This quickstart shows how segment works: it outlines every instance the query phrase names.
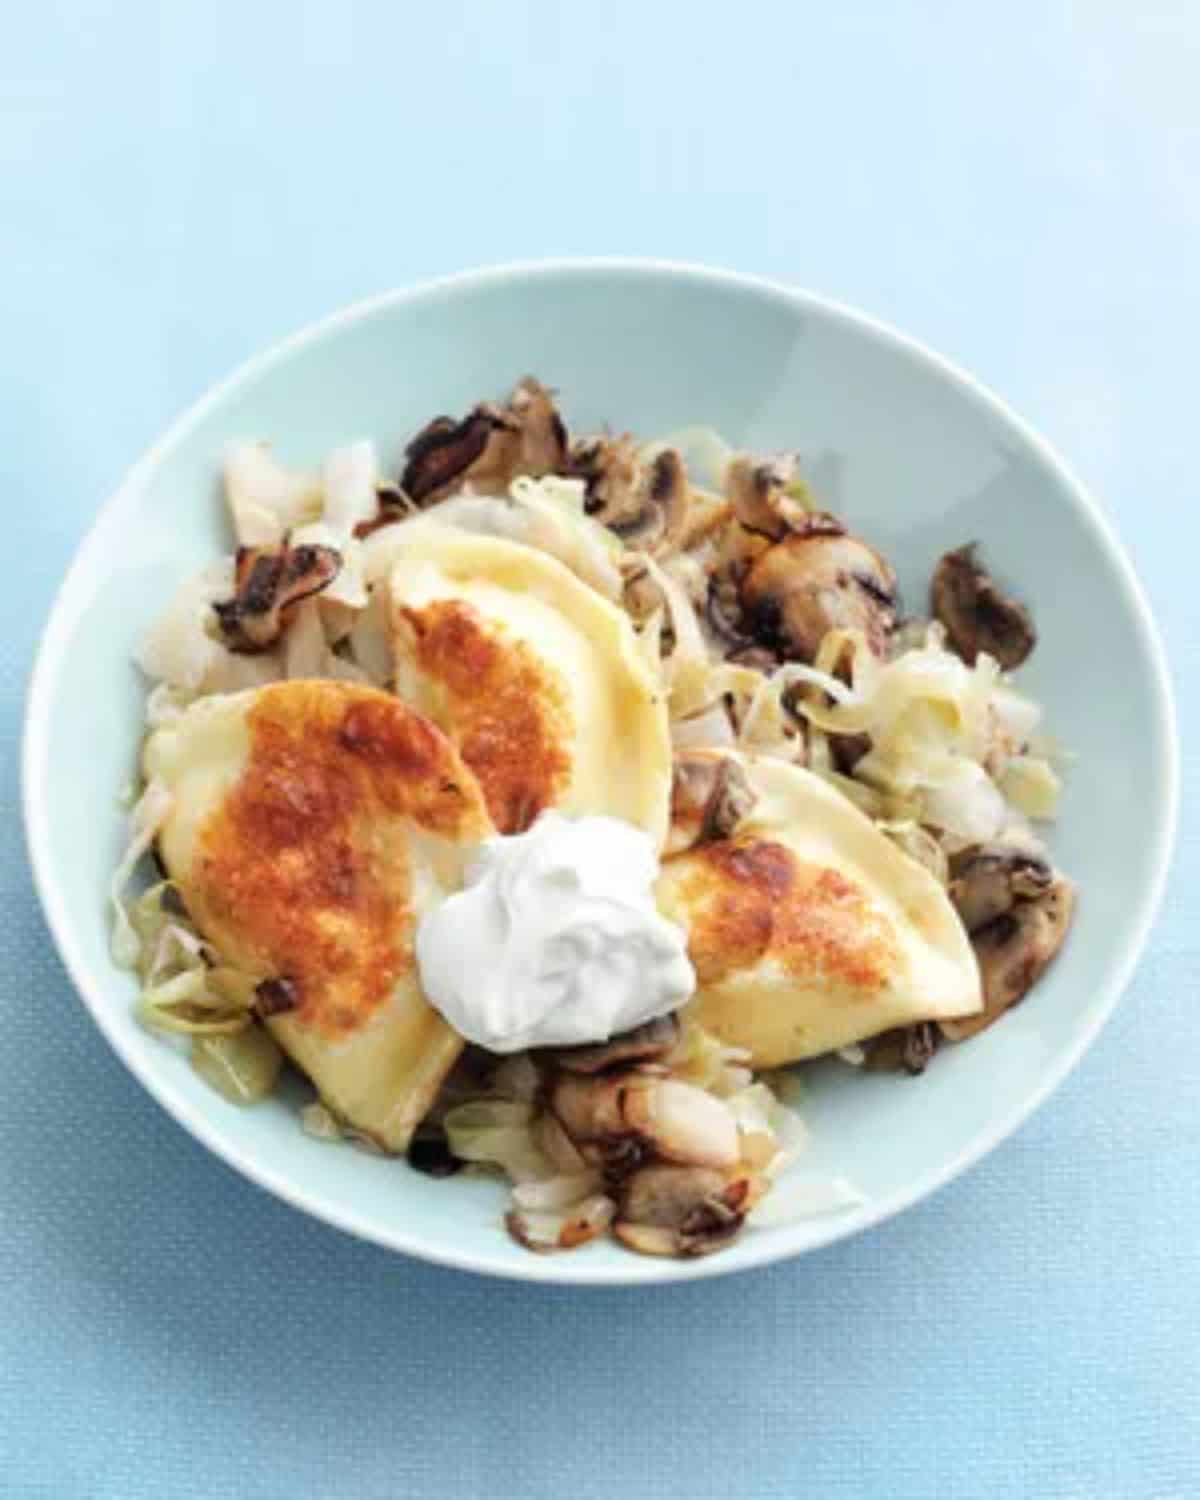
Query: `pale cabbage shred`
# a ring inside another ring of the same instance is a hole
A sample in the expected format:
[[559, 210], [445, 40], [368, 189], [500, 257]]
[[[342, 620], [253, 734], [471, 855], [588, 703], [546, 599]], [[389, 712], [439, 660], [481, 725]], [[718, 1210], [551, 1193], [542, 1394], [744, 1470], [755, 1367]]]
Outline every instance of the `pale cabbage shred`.
[[[948, 847], [998, 836], [1033, 841], [1026, 819], [1053, 817], [1059, 785], [1050, 757], [1031, 748], [1040, 710], [1011, 687], [986, 655], [971, 669], [947, 650], [939, 627], [903, 631], [894, 659], [880, 664], [854, 632], [831, 632], [814, 666], [787, 664], [770, 676], [724, 661], [697, 613], [691, 586], [704, 572], [695, 558], [630, 554], [610, 531], [584, 514], [582, 482], [554, 477], [515, 480], [507, 497], [465, 493], [358, 540], [353, 529], [375, 515], [380, 468], [373, 444], [364, 440], [333, 452], [318, 475], [289, 471], [262, 442], [236, 445], [225, 457], [225, 496], [238, 545], [316, 542], [339, 550], [343, 566], [331, 587], [296, 610], [282, 646], [256, 657], [229, 652], [217, 635], [211, 605], [233, 592], [233, 560], [223, 558], [184, 583], [137, 653], [152, 686], [145, 705], [148, 730], [169, 722], [198, 697], [295, 677], [339, 677], [388, 687], [391, 671], [383, 581], [413, 526], [439, 524], [516, 540], [549, 552], [611, 601], [621, 599], [623, 560], [644, 565], [664, 601], [639, 630], [639, 649], [665, 682], [676, 746], [740, 748], [809, 765], [864, 809], [907, 852], [945, 881]], [[190, 1035], [197, 1068], [227, 1095], [245, 1102], [270, 1090], [281, 1062], [278, 1047], [252, 1017], [253, 983], [222, 965], [185, 919], [161, 909], [166, 885], [155, 886], [128, 909], [122, 893], [170, 809], [165, 789], [151, 782], [130, 815], [129, 843], [112, 884], [114, 955], [142, 977], [142, 1018], [153, 1027]], [[462, 1159], [504, 1168], [528, 1235], [551, 1245], [572, 1216], [598, 1232], [611, 1216], [597, 1178], [563, 1135], [539, 1139], [526, 1077], [510, 1098], [475, 1099], [444, 1114], [451, 1147]], [[728, 1100], [753, 1158], [775, 1177], [801, 1147], [804, 1126], [732, 1051], [691, 1026], [674, 1072]], [[750, 1221], [763, 1224], [854, 1207], [863, 1200], [847, 1182], [794, 1180], [753, 1209]], [[644, 457], [668, 446], [680, 449], [694, 483], [719, 494], [733, 450], [713, 431], [694, 427], [643, 446]], [[869, 732], [873, 746], [848, 778], [834, 768], [827, 736]], [[304, 1111], [305, 1128], [324, 1139], [347, 1134], [326, 1106], [317, 1100]], [[833, 672], [849, 663], [849, 686]], [[799, 481], [794, 498], [811, 503]]]

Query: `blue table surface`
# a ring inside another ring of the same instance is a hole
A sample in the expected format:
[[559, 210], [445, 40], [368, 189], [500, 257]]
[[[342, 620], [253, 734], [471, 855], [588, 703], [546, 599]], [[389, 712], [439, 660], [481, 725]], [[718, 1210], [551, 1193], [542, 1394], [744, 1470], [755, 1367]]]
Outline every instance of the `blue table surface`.
[[[1197, 1106], [1198, 663], [1196, 338], [1200, 308], [1200, 9], [1193, 4], [1020, 0], [999, 8], [937, 2], [553, 5], [45, 1], [7, 9], [0, 55], [0, 490], [7, 560], [0, 637], [0, 945], [0, 1493], [19, 1497], [516, 1496], [1192, 1497], [1200, 1494], [1200, 1110]], [[1045, 431], [1114, 513], [1162, 623], [1180, 691], [1185, 821], [1167, 902], [1126, 1002], [1077, 1073], [1019, 1135], [950, 1189], [869, 1236], [761, 1274], [645, 1294], [525, 1288], [434, 1270], [349, 1240], [271, 1200], [205, 1154], [123, 1073], [70, 991], [31, 894], [19, 825], [16, 756], [28, 665], [58, 579], [91, 516], [133, 459], [179, 410], [245, 356], [316, 316], [375, 291], [480, 262], [565, 253], [637, 253], [721, 263], [816, 288], [892, 320], [978, 373]]]

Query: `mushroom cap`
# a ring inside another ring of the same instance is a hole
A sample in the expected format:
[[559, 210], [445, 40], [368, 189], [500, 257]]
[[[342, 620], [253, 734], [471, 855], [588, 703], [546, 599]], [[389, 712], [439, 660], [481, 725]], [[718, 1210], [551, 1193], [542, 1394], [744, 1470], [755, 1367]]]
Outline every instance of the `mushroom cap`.
[[687, 523], [690, 493], [682, 458], [675, 449], [663, 448], [648, 459], [643, 459], [629, 434], [617, 438], [589, 437], [576, 442], [571, 453], [571, 473], [584, 480], [586, 513], [607, 526], [629, 546], [646, 552], [671, 546], [681, 538]]
[[1010, 911], [1018, 901], [1036, 898], [1051, 887], [1054, 879], [1053, 870], [1046, 860], [1022, 849], [1000, 845], [986, 845], [966, 850], [952, 861], [949, 894], [968, 932], [973, 933]]
[[1011, 909], [972, 933], [972, 942], [978, 962], [984, 997], [984, 1009], [979, 1015], [941, 1022], [943, 1033], [952, 1040], [963, 1040], [978, 1033], [1024, 997], [1060, 950], [1073, 916], [1075, 895], [1073, 884], [1060, 875], [1040, 896], [1016, 901]]
[[221, 634], [231, 650], [250, 655], [269, 649], [285, 630], [291, 607], [323, 590], [337, 577], [342, 565], [341, 553], [331, 547], [309, 544], [292, 547], [285, 541], [274, 546], [238, 548], [235, 565], [235, 594], [230, 600], [218, 602], [214, 608]]
[[945, 554], [935, 569], [930, 588], [931, 612], [945, 626], [951, 646], [971, 666], [981, 652], [991, 655], [1005, 671], [1014, 669], [1026, 660], [1036, 644], [1036, 632], [1030, 612], [1022, 604], [1002, 591], [977, 559], [974, 542]]
[[444, 415], [435, 418], [412, 439], [407, 448], [399, 487], [419, 506], [429, 506], [470, 484], [478, 489], [487, 488], [504, 492], [516, 476], [565, 472], [568, 461], [567, 432], [554, 403], [553, 393], [529, 376], [519, 382], [506, 406], [482, 402], [459, 420]]
[[730, 837], [755, 804], [757, 797], [740, 762], [731, 756], [705, 751], [680, 751], [674, 756], [671, 804], [671, 825], [666, 848], [666, 854], [676, 854], [702, 843]]
[[868, 544], [848, 534], [791, 534], [768, 549], [751, 565], [740, 587], [743, 617], [755, 639], [787, 659], [814, 661], [826, 632], [836, 628], [861, 630], [874, 654], [882, 655], [896, 618], [896, 576], [888, 563]]

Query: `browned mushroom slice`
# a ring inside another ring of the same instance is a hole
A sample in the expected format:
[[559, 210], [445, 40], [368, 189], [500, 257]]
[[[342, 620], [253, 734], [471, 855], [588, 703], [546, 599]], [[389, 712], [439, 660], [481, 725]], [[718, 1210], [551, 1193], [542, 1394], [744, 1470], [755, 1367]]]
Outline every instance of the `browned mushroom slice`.
[[592, 1077], [561, 1077], [551, 1094], [551, 1106], [571, 1140], [592, 1158], [609, 1163], [614, 1147], [633, 1145], [641, 1153], [684, 1164], [725, 1168], [735, 1166], [740, 1152], [736, 1119], [722, 1101], [696, 1087], [671, 1078], [659, 1078], [632, 1072]]
[[[733, 571], [717, 569], [710, 575], [705, 604], [705, 618], [713, 633], [726, 649], [725, 653], [727, 658], [754, 648], [754, 642], [743, 620], [738, 576]], [[765, 657], [772, 665], [776, 664], [774, 657], [768, 652]]]
[[835, 767], [842, 775], [851, 776], [858, 763], [871, 749], [872, 742], [869, 734], [830, 734], [828, 738], [830, 751]]
[[376, 531], [394, 522], [404, 520], [416, 513], [419, 507], [396, 484], [382, 483], [376, 489], [377, 510], [374, 516], [357, 524], [354, 529], [354, 536], [360, 540], [368, 537]]
[[913, 1077], [923, 1073], [940, 1044], [940, 1032], [932, 1023], [924, 1022], [908, 1027], [898, 1028], [882, 1033], [865, 1044], [866, 1056], [866, 1068], [870, 1071], [904, 1071]]
[[452, 493], [470, 478], [481, 479], [510, 475], [515, 466], [518, 444], [516, 425], [496, 407], [480, 405], [459, 422], [444, 416], [436, 418], [411, 441], [405, 452], [406, 463], [400, 479], [400, 488], [419, 506], [430, 505]]
[[811, 519], [810, 512], [787, 491], [796, 478], [795, 462], [791, 457], [785, 456], [766, 461], [758, 461], [746, 455], [739, 455], [730, 462], [725, 473], [725, 490], [732, 504], [734, 516], [745, 529], [777, 541], [794, 531], [803, 531]]
[[550, 392], [529, 376], [518, 384], [507, 406], [482, 403], [458, 421], [444, 415], [434, 419], [409, 443], [399, 487], [419, 506], [429, 506], [470, 484], [476, 490], [496, 489], [503, 492], [519, 474], [537, 476], [565, 470], [567, 463], [566, 433]]
[[1000, 590], [988, 572], [976, 561], [976, 544], [970, 544], [945, 554], [936, 568], [930, 585], [932, 614], [945, 626], [950, 644], [961, 658], [972, 666], [980, 652], [988, 653], [1007, 671], [1026, 661], [1036, 642], [1036, 632], [1030, 612], [1023, 605]]
[[646, 1254], [693, 1257], [713, 1252], [731, 1241], [742, 1227], [750, 1196], [750, 1183], [745, 1177], [730, 1182], [723, 1173], [707, 1168], [656, 1164], [639, 1168], [622, 1187], [614, 1233], [627, 1247]]
[[299, 991], [295, 983], [285, 975], [261, 981], [256, 987], [254, 1008], [256, 1013], [263, 1018], [288, 1012], [298, 1008], [300, 1001]]
[[666, 610], [663, 592], [643, 560], [626, 554], [621, 560], [620, 567], [623, 582], [622, 605], [633, 621], [640, 626], [648, 621], [656, 610]]
[[757, 799], [741, 764], [732, 757], [718, 754], [683, 751], [674, 757], [671, 805], [671, 824], [665, 851], [669, 856], [715, 840], [729, 838], [753, 807]]
[[592, 437], [575, 442], [571, 452], [571, 472], [585, 482], [585, 512], [614, 531], [627, 545], [644, 551], [672, 544], [682, 535], [688, 517], [689, 489], [682, 460], [675, 449], [663, 449], [648, 460], [642, 459], [632, 438], [628, 434], [617, 438]]
[[565, 1071], [586, 1075], [599, 1074], [619, 1064], [625, 1066], [656, 1061], [666, 1056], [678, 1044], [679, 1026], [673, 1015], [653, 1020], [602, 1043], [558, 1049], [553, 1053], [553, 1061]]
[[553, 393], [532, 377], [524, 377], [517, 385], [510, 400], [508, 410], [519, 426], [520, 438], [519, 473], [537, 476], [553, 473], [565, 473], [569, 463], [568, 440], [565, 425], [555, 404]]
[[615, 1206], [611, 1199], [600, 1193], [595, 1193], [566, 1211], [529, 1212], [517, 1207], [506, 1216], [506, 1226], [513, 1238], [524, 1247], [539, 1253], [574, 1249], [600, 1236], [612, 1221]]
[[234, 598], [216, 603], [214, 609], [224, 642], [234, 651], [245, 654], [264, 652], [277, 640], [287, 625], [289, 608], [326, 588], [340, 572], [342, 558], [337, 549], [315, 545], [290, 546], [285, 542], [273, 547], [239, 548], [236, 555]]
[[1074, 887], [1060, 875], [1043, 893], [1031, 899], [1018, 900], [1011, 908], [971, 934], [983, 987], [984, 1009], [979, 1015], [940, 1022], [944, 1035], [957, 1042], [977, 1034], [1023, 998], [1062, 947], [1074, 910]]
[[968, 932], [972, 934], [1010, 911], [1018, 901], [1035, 899], [1050, 888], [1054, 880], [1053, 870], [1045, 859], [1017, 848], [994, 845], [984, 845], [967, 850], [952, 859], [949, 895]]
[[896, 618], [896, 578], [889, 564], [867, 544], [850, 535], [792, 534], [768, 549], [753, 563], [741, 584], [743, 619], [756, 640], [784, 658], [812, 662], [827, 631], [837, 628], [861, 630], [874, 654], [883, 655]]
[[451, 1152], [446, 1132], [441, 1125], [430, 1121], [424, 1121], [417, 1127], [409, 1144], [406, 1154], [409, 1165], [419, 1172], [437, 1178], [444, 1178], [455, 1174], [466, 1164]]

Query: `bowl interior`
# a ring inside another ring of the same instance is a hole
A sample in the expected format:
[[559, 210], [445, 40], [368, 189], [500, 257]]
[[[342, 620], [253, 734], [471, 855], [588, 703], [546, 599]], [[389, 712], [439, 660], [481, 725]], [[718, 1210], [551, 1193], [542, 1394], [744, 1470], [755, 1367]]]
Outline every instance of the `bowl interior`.
[[[300, 1206], [390, 1246], [474, 1269], [554, 1280], [658, 1281], [755, 1264], [828, 1241], [913, 1201], [1003, 1137], [1063, 1075], [1113, 1004], [1146, 933], [1165, 865], [1173, 811], [1174, 758], [1169, 700], [1157, 640], [1129, 569], [1093, 509], [1036, 438], [977, 387], [907, 341], [819, 301], [720, 274], [652, 267], [585, 266], [484, 273], [374, 303], [321, 325], [254, 362], [200, 404], [146, 457], [102, 514], [65, 584], [46, 635], [30, 701], [25, 790], [31, 850], [51, 925], [79, 989], [120, 1056], [178, 1118], [229, 1161]], [[893, 559], [911, 607], [921, 609], [931, 566], [946, 547], [978, 539], [997, 573], [1034, 607], [1041, 641], [1021, 679], [1046, 707], [1048, 726], [1077, 756], [1052, 842], [1058, 861], [1082, 886], [1075, 932], [1033, 999], [971, 1045], [948, 1050], [920, 1081], [858, 1075], [839, 1063], [808, 1068], [809, 1169], [846, 1174], [868, 1194], [867, 1207], [846, 1216], [750, 1234], [714, 1260], [697, 1263], [650, 1262], [602, 1244], [562, 1258], [537, 1258], [509, 1243], [500, 1222], [501, 1188], [483, 1181], [432, 1182], [404, 1166], [306, 1138], [288, 1096], [244, 1112], [210, 1092], [180, 1055], [133, 1021], [134, 984], [109, 959], [105, 890], [123, 838], [117, 796], [136, 764], [142, 687], [129, 654], [181, 577], [229, 546], [217, 483], [219, 456], [231, 438], [269, 437], [288, 462], [315, 463], [334, 444], [371, 435], [392, 467], [411, 433], [437, 411], [458, 412], [530, 371], [559, 388], [570, 427], [610, 425], [648, 435], [703, 423], [748, 448], [799, 448], [818, 496]]]

